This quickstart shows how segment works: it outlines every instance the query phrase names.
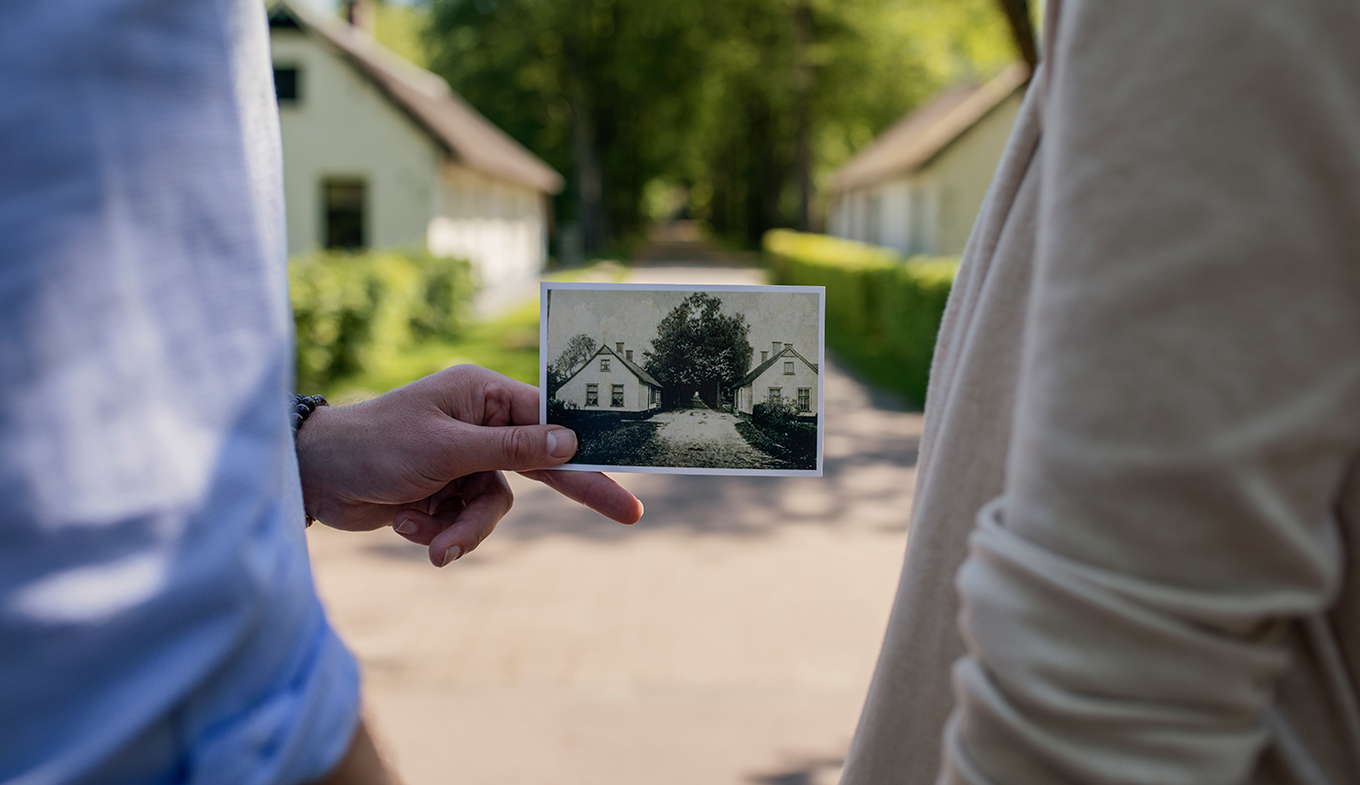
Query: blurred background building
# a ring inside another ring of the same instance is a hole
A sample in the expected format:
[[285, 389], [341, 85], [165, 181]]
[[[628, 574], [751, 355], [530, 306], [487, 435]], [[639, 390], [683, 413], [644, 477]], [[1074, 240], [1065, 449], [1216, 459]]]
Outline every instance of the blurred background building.
[[961, 254], [1018, 113], [1030, 72], [1025, 64], [1015, 63], [984, 84], [967, 84], [947, 90], [926, 105], [907, 114], [836, 172], [830, 181], [827, 229], [831, 235], [889, 247], [903, 254], [957, 255]]
[[375, 41], [365, 28], [365, 5], [350, 5], [349, 22], [281, 1], [270, 5], [271, 45], [281, 118], [289, 252], [296, 255], [317, 249], [424, 247], [435, 254], [469, 259], [483, 287], [493, 288], [536, 278], [544, 266], [552, 214], [550, 196], [563, 189], [562, 176], [456, 95], [444, 79], [405, 60]]

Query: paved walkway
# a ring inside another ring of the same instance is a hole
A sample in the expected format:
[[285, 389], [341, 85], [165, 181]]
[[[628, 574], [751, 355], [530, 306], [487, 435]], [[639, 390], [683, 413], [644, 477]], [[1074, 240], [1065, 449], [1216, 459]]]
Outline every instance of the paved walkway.
[[[369, 711], [379, 735], [409, 785], [830, 785], [836, 781], [871, 675], [901, 564], [921, 418], [880, 400], [831, 362], [827, 363], [824, 478], [764, 478], [615, 474], [646, 503], [647, 515], [633, 528], [613, 524], [523, 478], [512, 477], [516, 507], [481, 548], [443, 571], [429, 567], [424, 550], [386, 532], [352, 535], [314, 526], [309, 535], [319, 587], [333, 621], [362, 660]], [[760, 274], [748, 269], [689, 268], [671, 263], [647, 267], [637, 277], [652, 281], [754, 282]]]

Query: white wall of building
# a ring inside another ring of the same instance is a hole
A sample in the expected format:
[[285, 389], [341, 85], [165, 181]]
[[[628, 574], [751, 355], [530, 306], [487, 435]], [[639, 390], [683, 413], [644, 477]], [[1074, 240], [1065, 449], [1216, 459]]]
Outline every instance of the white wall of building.
[[[586, 411], [610, 411], [624, 413], [644, 412], [659, 405], [659, 399], [650, 393], [651, 385], [643, 382], [622, 364], [621, 360], [609, 349], [591, 358], [584, 368], [559, 388], [554, 395], [556, 399], [573, 404]], [[621, 384], [624, 388], [623, 406], [612, 406], [612, 386]], [[591, 383], [598, 385], [598, 405], [593, 406], [587, 405], [588, 387]], [[602, 370], [602, 361], [608, 362], [609, 370]]]
[[275, 29], [271, 44], [275, 66], [299, 69], [299, 101], [280, 105], [289, 254], [317, 251], [325, 242], [325, 211], [323, 184], [328, 178], [359, 179], [365, 183], [364, 240], [369, 247], [426, 247], [432, 253], [471, 260], [482, 285], [488, 287], [534, 279], [546, 261], [549, 204], [545, 195], [528, 187], [493, 178], [451, 161], [443, 148], [346, 60], [309, 33]]
[[[798, 389], [803, 388], [809, 390], [809, 414], [816, 414], [818, 410], [818, 374], [806, 363], [797, 357], [790, 355], [781, 355], [768, 369], [749, 384], [738, 389], [736, 404], [739, 412], [748, 414], [752, 413], [754, 405], [768, 401], [770, 388], [780, 388], [780, 398], [788, 399], [796, 404], [798, 400]], [[793, 374], [786, 373], [786, 365], [789, 361], [793, 364]]]
[[828, 232], [834, 236], [890, 247], [903, 254], [961, 255], [1019, 111], [1022, 95], [1014, 94], [951, 145], [931, 163], [917, 172], [835, 195], [828, 217]]
[[435, 217], [429, 223], [427, 243], [432, 253], [469, 259], [479, 271], [482, 283], [488, 287], [534, 277], [541, 271], [546, 255], [547, 221], [547, 204], [545, 196], [529, 188], [493, 179], [455, 163], [448, 163], [443, 168]]
[[273, 30], [271, 45], [275, 67], [298, 67], [300, 101], [280, 105], [289, 254], [315, 251], [324, 244], [325, 221], [322, 183], [328, 178], [356, 178], [365, 182], [365, 242], [369, 247], [423, 246], [436, 203], [442, 151], [417, 124], [395, 108], [376, 86], [313, 36], [299, 31]]

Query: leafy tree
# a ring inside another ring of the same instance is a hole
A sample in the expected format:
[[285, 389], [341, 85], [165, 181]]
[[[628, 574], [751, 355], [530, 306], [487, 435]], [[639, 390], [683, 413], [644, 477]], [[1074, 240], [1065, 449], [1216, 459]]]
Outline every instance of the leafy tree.
[[752, 351], [748, 338], [749, 330], [744, 314], [725, 315], [721, 313], [721, 300], [708, 293], [698, 292], [687, 297], [664, 318], [658, 327], [658, 337], [651, 342], [652, 350], [644, 353], [646, 370], [669, 388], [688, 387], [712, 389], [715, 397], [721, 389], [729, 389], [749, 370]]
[[954, 81], [985, 78], [1015, 58], [1015, 45], [999, 0], [427, 0], [425, 50], [430, 67], [497, 125], [568, 176], [568, 191], [554, 203], [559, 216], [580, 226], [586, 251], [595, 252], [644, 228], [643, 193], [660, 184], [687, 194], [686, 212], [729, 238], [754, 246], [767, 228], [778, 226], [815, 227], [821, 209], [816, 196], [818, 183], [896, 119]]
[[587, 334], [578, 334], [568, 340], [563, 350], [548, 368], [548, 394], [552, 395], [570, 375], [574, 370], [591, 358], [597, 349], [597, 343]]

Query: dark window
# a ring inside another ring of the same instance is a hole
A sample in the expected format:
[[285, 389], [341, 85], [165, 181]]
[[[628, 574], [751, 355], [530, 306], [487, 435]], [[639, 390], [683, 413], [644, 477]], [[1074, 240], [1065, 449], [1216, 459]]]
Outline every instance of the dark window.
[[786, 361], [784, 364], [784, 375], [794, 375], [794, 361]]
[[599, 406], [598, 384], [587, 384], [586, 399], [586, 406]]
[[620, 384], [616, 384], [612, 385], [611, 398], [611, 407], [624, 407], [624, 385]]
[[768, 395], [767, 400], [770, 405], [779, 405], [782, 401], [782, 388], [778, 387], [770, 387], [768, 390]]
[[797, 407], [800, 412], [810, 412], [810, 388], [798, 388], [797, 393]]
[[335, 180], [326, 180], [323, 186], [325, 212], [325, 247], [332, 249], [357, 249], [365, 247], [365, 183], [361, 180]]
[[294, 16], [284, 8], [276, 8], [269, 16], [268, 20], [271, 31], [276, 30], [301, 30], [301, 26]]
[[295, 67], [274, 67], [273, 72], [277, 101], [282, 105], [296, 105], [300, 99], [299, 70]]
[[611, 372], [610, 364], [610, 360], [607, 358], [602, 358], [600, 361], [600, 372]]

